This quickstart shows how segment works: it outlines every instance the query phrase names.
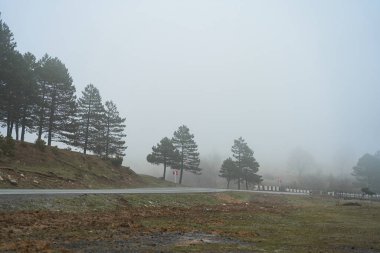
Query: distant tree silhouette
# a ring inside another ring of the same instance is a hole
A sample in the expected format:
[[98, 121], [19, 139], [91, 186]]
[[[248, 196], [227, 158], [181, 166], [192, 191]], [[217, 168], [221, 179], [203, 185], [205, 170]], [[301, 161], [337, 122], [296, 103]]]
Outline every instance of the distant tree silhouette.
[[225, 160], [224, 160], [219, 172], [219, 176], [225, 178], [227, 182], [227, 189], [229, 189], [229, 187], [231, 180], [233, 180], [239, 177], [238, 172], [238, 167], [237, 167], [235, 162], [230, 158], [229, 158]]
[[176, 168], [178, 167], [180, 160], [180, 154], [178, 150], [177, 151], [175, 147], [170, 139], [166, 137], [164, 137], [157, 145], [152, 147], [152, 153], [147, 155], [147, 160], [149, 163], [156, 164], [156, 165], [163, 164], [164, 167], [163, 176], [164, 181], [166, 177], [166, 169], [167, 167]]
[[363, 155], [358, 161], [356, 166], [353, 169], [352, 175], [366, 188], [371, 189], [371, 190], [376, 192], [380, 192], [380, 152], [378, 152], [374, 155], [368, 154]]
[[237, 179], [238, 185], [238, 189], [240, 189], [242, 180], [245, 180], [246, 185], [246, 189], [248, 189], [248, 183], [260, 183], [261, 178], [255, 174], [258, 172], [259, 167], [258, 163], [253, 156], [253, 152], [251, 148], [250, 148], [242, 137], [238, 138], [240, 139], [234, 140], [234, 144], [231, 149], [233, 156], [235, 159], [235, 163], [237, 167], [238, 173]]
[[102, 135], [101, 139], [103, 139], [102, 144], [106, 159], [110, 156], [115, 157], [121, 157], [125, 155], [124, 152], [126, 148], [124, 138], [126, 137], [125, 130], [126, 125], [124, 123], [126, 119], [120, 117], [117, 107], [112, 101], [106, 101], [104, 114], [102, 117], [102, 121], [104, 134]]
[[182, 184], [183, 172], [185, 170], [191, 172], [195, 174], [201, 174], [201, 170], [199, 167], [200, 162], [198, 150], [198, 146], [194, 140], [194, 135], [190, 134], [189, 127], [183, 125], [178, 128], [178, 130], [174, 132], [174, 137], [173, 135], [172, 141], [174, 145], [180, 154], [180, 175], [179, 184]]

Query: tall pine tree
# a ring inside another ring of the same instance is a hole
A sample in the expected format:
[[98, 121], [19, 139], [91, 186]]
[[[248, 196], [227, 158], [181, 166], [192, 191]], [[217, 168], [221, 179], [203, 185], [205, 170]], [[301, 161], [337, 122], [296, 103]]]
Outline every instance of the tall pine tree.
[[49, 75], [48, 70], [45, 66], [52, 58], [46, 54], [37, 62], [35, 72], [36, 72], [37, 86], [37, 90], [36, 105], [33, 119], [34, 125], [37, 132], [38, 140], [41, 140], [44, 128], [45, 122], [47, 120], [48, 108], [48, 84], [47, 80]]
[[76, 136], [76, 140], [79, 147], [83, 148], [83, 153], [86, 154], [88, 150], [98, 153], [100, 152], [101, 143], [102, 139], [101, 136], [104, 132], [104, 125], [102, 122], [104, 115], [104, 109], [98, 89], [94, 85], [88, 84], [82, 94], [82, 95], [78, 100], [78, 123], [77, 121], [78, 128]]
[[38, 112], [40, 112], [39, 119], [39, 131], [38, 135], [40, 140], [43, 131], [47, 134], [49, 147], [54, 139], [60, 141], [67, 139], [67, 131], [71, 129], [70, 125], [72, 124], [76, 109], [76, 103], [75, 88], [72, 84], [72, 79], [65, 65], [57, 58], [52, 58], [46, 55], [45, 55], [43, 59], [42, 65], [38, 76], [40, 84], [39, 96], [40, 100]]
[[21, 106], [20, 116], [21, 132], [21, 141], [24, 141], [25, 137], [26, 130], [31, 133], [34, 129], [33, 120], [35, 111], [37, 107], [38, 93], [37, 94], [38, 89], [37, 82], [36, 70], [37, 66], [36, 59], [34, 55], [28, 52], [23, 55], [23, 58], [26, 69], [25, 70], [25, 84], [23, 88], [23, 102]]
[[259, 165], [253, 156], [253, 151], [248, 145], [242, 137], [238, 138], [240, 139], [235, 140], [231, 150], [233, 154], [237, 168], [238, 174], [237, 178], [238, 182], [238, 188], [240, 190], [241, 180], [245, 180], [246, 185], [246, 189], [248, 189], [248, 183], [258, 183], [261, 181], [255, 182], [255, 181], [260, 179], [260, 177], [256, 175], [257, 170], [258, 172]]
[[103, 124], [104, 128], [103, 129], [104, 133], [101, 138], [104, 140], [101, 143], [102, 147], [98, 148], [102, 151], [100, 155], [104, 154], [106, 158], [111, 157], [122, 157], [126, 154], [124, 152], [126, 148], [125, 143], [125, 136], [126, 138], [125, 129], [126, 125], [124, 123], [126, 119], [120, 117], [116, 105], [111, 101], [105, 101], [105, 110], [103, 118]]
[[16, 51], [8, 58], [11, 67], [11, 71], [7, 76], [7, 80], [3, 84], [2, 89], [2, 97], [4, 114], [6, 119], [7, 131], [7, 135], [8, 137], [12, 136], [13, 129], [15, 130], [16, 140], [20, 139], [19, 133], [20, 128], [22, 129], [21, 138], [23, 141], [26, 127], [30, 129], [32, 128], [30, 119], [32, 114], [32, 109], [35, 103], [35, 98], [36, 84], [34, 74], [33, 56], [30, 53], [23, 55]]
[[173, 135], [172, 141], [174, 145], [180, 154], [180, 169], [181, 167], [179, 183], [180, 184], [182, 183], [183, 173], [184, 170], [191, 172], [195, 174], [201, 174], [201, 170], [199, 167], [200, 162], [198, 150], [198, 146], [194, 140], [194, 135], [190, 134], [189, 127], [183, 125], [178, 128], [178, 130], [174, 132], [174, 137]]
[[14, 57], [15, 53], [16, 42], [14, 42], [13, 34], [10, 30], [7, 24], [2, 21], [0, 16], [0, 121], [2, 125], [7, 127], [7, 136], [11, 137], [12, 131], [11, 127], [12, 115], [12, 107], [13, 91], [10, 81], [14, 73], [12, 63], [12, 58]]
[[152, 147], [152, 153], [147, 156], [147, 160], [149, 163], [156, 164], [156, 165], [163, 164], [164, 168], [163, 176], [163, 180], [165, 180], [166, 174], [166, 170], [167, 166], [172, 167], [178, 167], [178, 166], [180, 159], [180, 154], [178, 150], [177, 151], [175, 147], [170, 139], [166, 137], [164, 137], [157, 145]]

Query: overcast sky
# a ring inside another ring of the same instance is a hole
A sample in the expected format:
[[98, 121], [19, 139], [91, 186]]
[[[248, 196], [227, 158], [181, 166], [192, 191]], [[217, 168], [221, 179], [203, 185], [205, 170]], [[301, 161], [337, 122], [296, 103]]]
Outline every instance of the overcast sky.
[[152, 146], [165, 136], [170, 137], [181, 124], [187, 125], [195, 136], [202, 158], [217, 156], [228, 157], [234, 139], [243, 136], [254, 151], [262, 171], [286, 167], [286, 162], [293, 149], [300, 148], [312, 153], [315, 159], [327, 168], [331, 168], [336, 158], [342, 156], [353, 161], [366, 152], [373, 153], [380, 148], [380, 1], [349, 0], [339, 1], [267, 1], [209, 1], [205, 0], [171, 1], [74, 1], [62, 0], [30, 1], [0, 0], [1, 15], [14, 34], [18, 50], [22, 52], [31, 51], [38, 59], [45, 53], [62, 59], [72, 76], [78, 95], [89, 82], [98, 87], [104, 100], [113, 100], [127, 120], [127, 152], [126, 163], [139, 173], [146, 173], [149, 166], [145, 159]]

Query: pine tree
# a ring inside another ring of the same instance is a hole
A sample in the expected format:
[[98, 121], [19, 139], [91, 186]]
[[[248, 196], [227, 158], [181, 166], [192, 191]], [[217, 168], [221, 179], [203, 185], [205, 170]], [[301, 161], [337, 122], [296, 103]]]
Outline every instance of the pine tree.
[[48, 110], [48, 85], [47, 81], [49, 74], [47, 71], [46, 65], [52, 58], [46, 54], [37, 62], [35, 72], [36, 72], [37, 86], [36, 105], [33, 119], [34, 125], [37, 131], [38, 140], [41, 140], [44, 128], [45, 122], [47, 118]]
[[124, 152], [126, 148], [124, 138], [127, 136], [124, 132], [126, 127], [124, 123], [126, 119], [120, 117], [116, 105], [111, 101], [106, 101], [105, 106], [105, 110], [103, 118], [104, 132], [104, 141], [102, 141], [102, 147], [100, 147], [100, 150], [104, 150], [105, 156], [106, 158], [110, 157], [122, 157], [126, 154]]
[[104, 125], [102, 122], [102, 117], [104, 117], [104, 109], [98, 89], [94, 85], [88, 84], [82, 93], [82, 97], [79, 98], [78, 103], [78, 131], [76, 136], [76, 140], [79, 147], [83, 148], [83, 153], [86, 154], [88, 150], [93, 152], [100, 153], [102, 144], [101, 145], [102, 136], [101, 136], [104, 131]]
[[23, 55], [23, 61], [25, 65], [25, 70], [24, 85], [22, 89], [22, 98], [23, 103], [20, 106], [20, 114], [21, 136], [21, 141], [24, 141], [26, 129], [27, 131], [32, 132], [34, 128], [33, 121], [33, 117], [37, 102], [37, 93], [38, 87], [37, 89], [36, 70], [37, 65], [36, 63], [36, 59], [34, 55], [28, 52]]
[[166, 170], [167, 166], [174, 168], [178, 167], [179, 162], [180, 158], [180, 154], [178, 150], [177, 151], [175, 147], [170, 139], [166, 137], [164, 137], [157, 145], [152, 147], [152, 153], [147, 156], [147, 160], [149, 163], [156, 164], [156, 165], [163, 164], [164, 168], [163, 176], [163, 180], [165, 180], [166, 174]]
[[180, 165], [181, 167], [179, 183], [180, 184], [182, 183], [183, 173], [184, 170], [189, 171], [195, 174], [201, 174], [201, 170], [199, 167], [200, 162], [198, 150], [198, 147], [194, 140], [194, 135], [189, 133], [189, 127], [183, 125], [178, 128], [178, 130], [174, 132], [174, 137], [173, 135], [172, 141], [174, 145], [180, 154]]
[[13, 34], [10, 30], [7, 24], [3, 22], [0, 15], [0, 122], [7, 127], [7, 136], [10, 137], [12, 133], [11, 124], [12, 117], [11, 112], [11, 108], [12, 96], [13, 96], [11, 84], [9, 83], [13, 73], [12, 58], [14, 57], [15, 53], [16, 42], [14, 42]]
[[238, 173], [238, 167], [237, 167], [235, 162], [230, 158], [229, 158], [225, 160], [224, 160], [220, 170], [219, 172], [219, 176], [225, 178], [227, 182], [227, 189], [229, 189], [230, 181], [237, 178], [239, 176]]
[[47, 132], [48, 144], [50, 147], [52, 140], [64, 141], [67, 137], [67, 131], [70, 130], [70, 124], [72, 124], [76, 109], [76, 103], [75, 88], [72, 84], [72, 79], [65, 65], [57, 58], [52, 58], [46, 55], [45, 55], [39, 72], [40, 92], [39, 96], [40, 100], [39, 110], [40, 114], [39, 121], [39, 139], [41, 138], [42, 132]]
[[30, 118], [32, 114], [32, 108], [35, 102], [34, 100], [36, 87], [35, 86], [34, 72], [30, 65], [32, 59], [29, 59], [30, 55], [29, 54], [24, 56], [17, 51], [16, 51], [8, 58], [11, 68], [11, 72], [7, 77], [6, 81], [2, 87], [2, 96], [4, 115], [6, 119], [4, 122], [7, 126], [7, 135], [8, 137], [12, 136], [13, 129], [15, 130], [16, 140], [19, 140], [19, 131], [21, 126], [22, 131], [21, 139], [24, 139], [25, 128], [27, 127], [31, 129], [31, 125]]
[[15, 50], [16, 43], [13, 40], [13, 35], [6, 24], [0, 19], [0, 122], [7, 126], [7, 136], [11, 137], [14, 128], [16, 136], [16, 140], [20, 139], [19, 134], [19, 130], [21, 126], [21, 140], [24, 141], [25, 132], [27, 129], [31, 131], [33, 127], [31, 117], [33, 114], [33, 108], [36, 102], [35, 99], [36, 90], [35, 67], [35, 58], [31, 53], [21, 54]]
[[20, 67], [21, 67], [22, 56], [17, 51], [13, 51], [7, 60], [10, 73], [9, 71], [6, 76], [2, 88], [2, 99], [4, 114], [4, 124], [6, 121], [7, 131], [7, 138], [12, 136], [13, 129], [18, 128], [14, 126], [18, 123], [19, 104], [21, 103], [20, 89], [22, 86], [21, 77], [22, 75]]
[[[253, 152], [251, 148], [250, 148], [242, 137], [238, 138], [240, 139], [235, 140], [231, 150], [233, 154], [238, 171], [238, 189], [240, 189], [241, 180], [245, 180], [246, 185], [246, 189], [248, 189], [248, 183], [255, 183], [256, 176], [252, 176], [258, 171], [259, 165], [253, 156]], [[260, 181], [256, 182], [259, 183]]]
[[378, 151], [375, 155], [370, 154], [366, 154], [361, 157], [353, 168], [353, 170], [352, 175], [356, 178], [358, 182], [362, 187], [366, 187], [375, 192], [380, 193], [380, 152]]

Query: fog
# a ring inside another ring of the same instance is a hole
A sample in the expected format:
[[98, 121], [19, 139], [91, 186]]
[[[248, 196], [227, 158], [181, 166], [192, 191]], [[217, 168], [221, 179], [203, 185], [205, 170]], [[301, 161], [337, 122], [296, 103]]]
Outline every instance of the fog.
[[366, 152], [373, 153], [380, 149], [380, 73], [380, 2], [374, 1], [153, 1], [26, 1], [0, 0], [2, 18], [12, 30], [20, 52], [32, 52], [39, 58], [45, 53], [59, 57], [70, 71], [79, 95], [87, 84], [92, 83], [98, 88], [104, 100], [112, 99], [117, 105], [121, 114], [127, 118], [127, 154], [124, 163], [137, 172], [161, 176], [162, 168], [146, 163], [146, 156], [162, 137], [170, 137], [180, 125], [186, 124], [194, 135], [201, 155], [201, 165], [217, 172], [223, 160], [230, 156], [234, 139], [242, 136], [254, 151], [254, 156], [260, 164], [259, 174], [279, 176], [287, 175], [292, 154], [298, 150], [310, 154], [314, 164], [310, 170], [328, 174], [349, 174], [358, 158]]

